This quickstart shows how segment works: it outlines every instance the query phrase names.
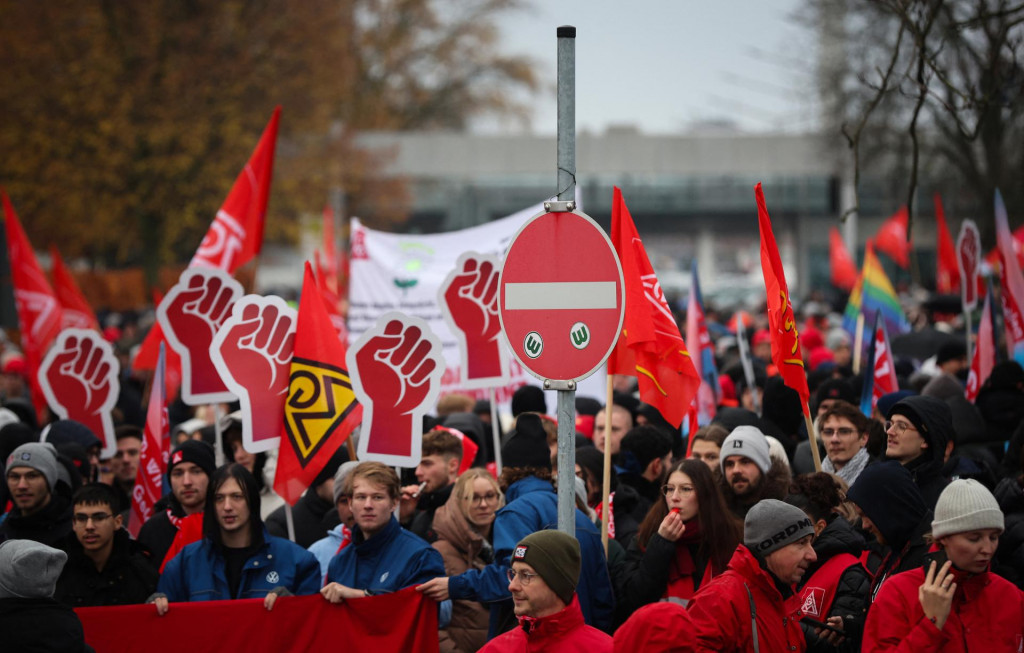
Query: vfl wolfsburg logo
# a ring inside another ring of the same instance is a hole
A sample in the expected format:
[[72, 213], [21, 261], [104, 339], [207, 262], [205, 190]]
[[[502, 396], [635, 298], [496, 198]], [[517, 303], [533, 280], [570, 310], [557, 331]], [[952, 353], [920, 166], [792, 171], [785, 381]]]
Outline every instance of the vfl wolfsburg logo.
[[293, 358], [288, 393], [285, 409], [285, 429], [303, 468], [312, 459], [323, 444], [356, 406], [356, 401], [348, 372], [342, 368], [307, 359]]
[[543, 340], [539, 333], [535, 331], [532, 331], [526, 335], [524, 342], [524, 350], [527, 356], [533, 359], [539, 357], [543, 350]]
[[585, 349], [591, 343], [591, 333], [586, 325], [581, 322], [577, 322], [570, 328], [570, 335], [573, 346], [579, 350]]

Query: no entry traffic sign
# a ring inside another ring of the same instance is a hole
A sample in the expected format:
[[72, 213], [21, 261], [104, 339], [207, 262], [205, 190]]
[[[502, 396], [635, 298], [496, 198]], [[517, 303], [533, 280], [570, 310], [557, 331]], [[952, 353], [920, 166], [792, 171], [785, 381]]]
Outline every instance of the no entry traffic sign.
[[589, 376], [604, 363], [618, 339], [624, 312], [624, 287], [620, 262], [606, 234], [592, 219], [580, 212], [552, 212], [535, 215], [517, 233], [506, 255], [499, 283], [499, 318], [512, 351], [526, 369], [543, 380], [579, 381]]

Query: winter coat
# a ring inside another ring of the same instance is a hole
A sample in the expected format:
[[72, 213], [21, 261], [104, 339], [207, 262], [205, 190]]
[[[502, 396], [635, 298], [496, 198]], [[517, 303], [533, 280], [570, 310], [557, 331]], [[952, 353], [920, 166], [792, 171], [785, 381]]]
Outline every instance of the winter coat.
[[572, 603], [561, 611], [550, 616], [539, 618], [523, 617], [519, 618], [519, 626], [493, 639], [482, 649], [481, 653], [568, 652], [589, 653], [612, 652], [612, 639], [608, 634], [585, 624], [578, 599], [574, 596]]
[[[665, 539], [655, 532], [651, 536], [645, 549], [635, 539], [626, 551], [626, 561], [614, 580], [616, 590], [618, 622], [623, 622], [636, 610], [644, 605], [658, 601], [665, 596], [673, 567], [676, 561], [678, 547], [687, 547], [695, 568], [691, 576], [695, 593], [705, 578], [710, 579], [710, 574], [705, 576], [709, 563], [707, 559], [698, 555], [700, 541], [690, 543], [674, 542]], [[693, 595], [677, 597], [688, 601]]]
[[697, 651], [730, 652], [754, 652], [751, 622], [751, 596], [755, 607], [758, 643], [760, 652], [805, 651], [806, 643], [799, 622], [799, 606], [792, 598], [791, 590], [779, 584], [747, 547], [740, 544], [730, 561], [727, 570], [698, 591], [688, 609], [697, 634]]
[[872, 651], [956, 653], [970, 651], [982, 651], [986, 653], [1020, 652], [1024, 636], [1024, 595], [1008, 581], [988, 572], [969, 577], [965, 573], [954, 570], [957, 584], [950, 613], [941, 631], [924, 614], [917, 594], [925, 578], [925, 570], [918, 568], [891, 577], [878, 593], [868, 617], [864, 633], [863, 650]]
[[934, 397], [922, 396], [910, 396], [899, 401], [889, 410], [889, 415], [910, 413], [917, 416], [923, 427], [920, 435], [930, 445], [921, 455], [905, 464], [905, 468], [910, 472], [921, 493], [927, 508], [933, 511], [941, 493], [950, 482], [942, 471], [947, 443], [955, 440], [952, 422], [952, 412], [948, 404]]
[[[72, 506], [70, 498], [59, 490], [51, 494], [51, 501], [40, 510], [24, 517], [18, 508], [13, 508], [0, 525], [0, 542], [11, 539], [23, 539], [32, 540], [56, 548], [65, 548], [73, 537], [72, 530]], [[64, 487], [60, 483], [57, 488]]]
[[[495, 636], [500, 630], [503, 612], [512, 609], [507, 574], [513, 549], [526, 536], [539, 530], [557, 528], [557, 497], [551, 483], [530, 475], [514, 483], [506, 491], [506, 505], [497, 512], [493, 526], [494, 562], [479, 570], [472, 569], [449, 579], [449, 595], [453, 600], [470, 599], [492, 604], [488, 636]], [[580, 545], [582, 562], [579, 582], [576, 588], [581, 610], [587, 623], [603, 630], [610, 628], [614, 609], [614, 596], [600, 534], [584, 513], [576, 509], [575, 533]]]
[[225, 558], [215, 547], [212, 541], [206, 538], [188, 545], [167, 564], [158, 584], [158, 591], [166, 594], [169, 601], [175, 602], [262, 598], [276, 587], [284, 587], [294, 595], [316, 594], [321, 587], [321, 578], [316, 560], [309, 552], [288, 540], [271, 536], [264, 531], [263, 542], [243, 566], [237, 596], [231, 596], [225, 569]]
[[[341, 522], [334, 504], [323, 499], [311, 488], [305, 492], [292, 509], [295, 538], [295, 543], [304, 548], [309, 548], [313, 543], [322, 538], [325, 531], [329, 531]], [[281, 506], [270, 513], [265, 521], [266, 528], [271, 535], [288, 539], [287, 519], [285, 513], [286, 508]]]
[[[493, 558], [493, 550], [490, 544], [473, 526], [464, 515], [457, 496], [453, 494], [447, 503], [436, 511], [433, 522], [433, 529], [437, 537], [432, 545], [443, 557], [446, 576], [456, 576], [470, 569], [482, 569]], [[448, 628], [440, 630], [441, 651], [446, 652], [464, 651], [468, 652], [477, 651], [486, 641], [489, 617], [489, 610], [477, 601], [459, 600], [453, 602], [452, 616]], [[482, 551], [487, 560], [481, 557]]]
[[[155, 504], [152, 516], [143, 524], [136, 539], [150, 554], [150, 558], [155, 568], [159, 568], [178, 533], [179, 527], [175, 522], [185, 517], [185, 513], [179, 502], [173, 498], [173, 495], [167, 495]], [[174, 521], [168, 515], [168, 509], [174, 518]]]
[[71, 608], [50, 598], [0, 598], [0, 629], [3, 651], [11, 651], [41, 653], [86, 653], [94, 650], [85, 643], [83, 628], [80, 620]]
[[317, 560], [321, 569], [321, 577], [326, 577], [330, 561], [334, 558], [341, 548], [343, 544], [351, 541], [351, 532], [344, 525], [339, 523], [336, 527], [327, 532], [327, 536], [311, 544], [307, 549]]
[[922, 566], [929, 547], [924, 535], [930, 533], [933, 514], [929, 510], [916, 526], [912, 535], [902, 546], [890, 546], [889, 550], [874, 573], [871, 586], [871, 602], [875, 598], [886, 580], [893, 576]]
[[440, 507], [446, 504], [454, 488], [454, 482], [434, 492], [425, 492], [419, 498], [415, 512], [406, 528], [414, 534], [428, 542], [432, 542], [435, 538], [432, 528], [432, 524], [435, 513]]
[[383, 529], [368, 539], [364, 537], [357, 524], [352, 530], [352, 543], [335, 556], [328, 567], [327, 582], [337, 582], [348, 587], [378, 593], [392, 592], [445, 575], [443, 561], [440, 554], [423, 540], [401, 527], [393, 516]]
[[639, 530], [640, 525], [645, 517], [649, 506], [642, 498], [633, 487], [625, 484], [618, 484], [611, 501], [612, 509], [612, 516], [614, 520], [614, 539], [625, 548], [632, 542]]
[[[843, 629], [846, 634], [845, 640], [838, 648], [817, 637], [813, 626], [801, 622], [809, 652], [815, 653], [830, 653], [834, 651], [855, 653], [860, 651], [860, 642], [867, 610], [872, 577], [858, 561], [849, 567], [839, 576], [829, 611], [823, 615], [811, 615], [819, 621], [825, 621], [830, 617], [838, 616], [843, 618]], [[864, 550], [864, 538], [844, 519], [836, 515], [815, 540], [813, 545], [817, 558], [805, 573], [797, 591], [798, 597], [814, 580], [814, 575], [824, 564], [838, 555], [847, 554], [858, 559]]]
[[768, 498], [782, 500], [787, 496], [791, 479], [791, 473], [786, 463], [780, 460], [772, 459], [772, 465], [767, 474], [762, 476], [762, 480], [760, 484], [754, 491], [743, 497], [735, 495], [724, 473], [720, 474], [720, 487], [730, 511], [742, 521], [751, 507], [761, 500]]
[[997, 485], [994, 494], [1004, 515], [1005, 521], [1005, 530], [1000, 536], [996, 557], [999, 567], [998, 572], [1024, 590], [1024, 490], [1018, 480], [1006, 477]]
[[98, 571], [93, 561], [85, 553], [76, 538], [74, 545], [68, 547], [68, 559], [57, 582], [54, 597], [57, 601], [75, 608], [80, 607], [142, 604], [156, 589], [159, 576], [144, 549], [130, 538], [126, 530], [120, 529], [114, 533], [112, 551], [102, 570]]

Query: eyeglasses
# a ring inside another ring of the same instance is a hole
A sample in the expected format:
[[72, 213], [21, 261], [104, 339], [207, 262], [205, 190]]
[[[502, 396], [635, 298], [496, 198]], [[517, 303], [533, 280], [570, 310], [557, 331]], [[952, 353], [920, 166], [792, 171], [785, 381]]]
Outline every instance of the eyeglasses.
[[111, 518], [113, 515], [103, 512], [92, 513], [94, 514], [76, 513], [73, 516], [74, 522], [80, 525], [86, 525], [90, 520], [95, 524], [99, 524]]
[[492, 504], [498, 502], [499, 496], [497, 493], [492, 491], [493, 492], [488, 492], [482, 495], [474, 494], [469, 497], [471, 504], [476, 504], [481, 502], [481, 501], [487, 504]]
[[524, 586], [528, 586], [534, 577], [538, 576], [538, 574], [524, 571], [517, 571], [510, 568], [507, 572], [507, 576], [510, 583], [512, 583], [518, 575], [520, 584]]
[[856, 432], [855, 429], [848, 427], [843, 427], [839, 428], [823, 428], [820, 432], [821, 436], [826, 438], [831, 437], [834, 435], [838, 435], [841, 437], [848, 437], [852, 435]]
[[907, 422], [887, 420], [885, 423], [885, 431], [894, 430], [898, 434], [902, 434], [909, 429], [918, 430], [911, 423]]
[[671, 496], [677, 492], [684, 497], [693, 494], [695, 488], [691, 485], [683, 485], [677, 486], [665, 484], [661, 489], [663, 494], [667, 497]]

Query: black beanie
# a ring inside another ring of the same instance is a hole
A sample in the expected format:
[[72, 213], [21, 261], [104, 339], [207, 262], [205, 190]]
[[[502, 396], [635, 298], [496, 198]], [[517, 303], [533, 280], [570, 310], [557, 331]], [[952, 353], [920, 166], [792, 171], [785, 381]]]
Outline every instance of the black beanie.
[[205, 442], [196, 440], [186, 440], [177, 446], [172, 453], [168, 465], [168, 477], [176, 465], [185, 462], [193, 463], [200, 467], [208, 476], [212, 476], [216, 468], [215, 456], [213, 448]]
[[658, 458], [662, 458], [671, 453], [672, 447], [671, 439], [659, 429], [652, 426], [639, 426], [632, 429], [623, 437], [620, 447], [620, 465], [637, 474], [642, 474], [651, 461]]
[[518, 417], [516, 423], [501, 451], [503, 467], [507, 467], [551, 469], [550, 450], [547, 443], [547, 436], [544, 430], [539, 416], [532, 413], [525, 413]]
[[889, 546], [898, 551], [904, 546], [928, 511], [927, 506], [909, 471], [896, 461], [886, 461], [866, 466], [849, 489], [846, 495], [875, 525], [882, 534]]
[[511, 402], [511, 410], [513, 417], [517, 417], [522, 414], [528, 412], [534, 412], [543, 414], [547, 414], [547, 407], [543, 389], [536, 386], [524, 385], [516, 390], [513, 395]]

